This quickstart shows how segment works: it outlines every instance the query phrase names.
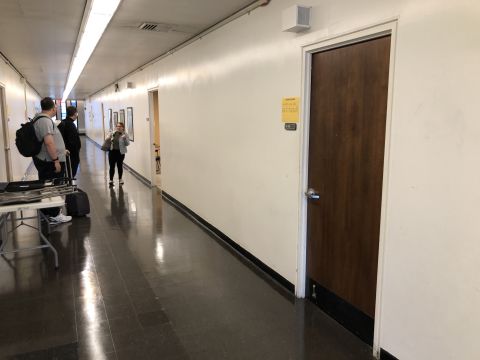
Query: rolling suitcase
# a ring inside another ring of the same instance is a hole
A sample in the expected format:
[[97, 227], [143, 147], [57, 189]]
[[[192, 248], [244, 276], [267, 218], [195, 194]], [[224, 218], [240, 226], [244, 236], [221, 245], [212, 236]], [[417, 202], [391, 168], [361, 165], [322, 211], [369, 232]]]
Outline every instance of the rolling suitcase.
[[65, 204], [66, 202], [67, 215], [76, 217], [89, 215], [90, 211], [90, 208], [88, 196], [85, 192], [78, 188], [76, 192], [66, 195]]
[[[90, 206], [88, 196], [85, 192], [78, 188], [77, 187], [77, 191], [71, 194], [66, 195], [65, 202], [66, 206], [67, 214], [68, 215], [76, 217], [89, 215], [90, 211]], [[70, 158], [71, 157], [67, 156], [67, 176], [71, 181], [73, 180], [71, 166]]]

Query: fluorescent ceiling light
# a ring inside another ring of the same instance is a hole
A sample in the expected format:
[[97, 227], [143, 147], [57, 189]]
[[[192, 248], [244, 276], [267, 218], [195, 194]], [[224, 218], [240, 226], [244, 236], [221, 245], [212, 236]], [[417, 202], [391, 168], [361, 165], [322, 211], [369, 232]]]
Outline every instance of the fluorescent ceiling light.
[[121, 0], [92, 0], [91, 6], [85, 26], [79, 42], [79, 45], [73, 59], [66, 85], [62, 98], [62, 102], [66, 100], [77, 81], [101, 37], [118, 7]]

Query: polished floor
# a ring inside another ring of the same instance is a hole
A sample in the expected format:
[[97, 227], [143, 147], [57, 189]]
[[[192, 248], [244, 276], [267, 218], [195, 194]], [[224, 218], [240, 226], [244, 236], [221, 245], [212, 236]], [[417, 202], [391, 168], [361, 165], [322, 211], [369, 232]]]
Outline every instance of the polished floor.
[[[161, 198], [160, 190], [148, 188], [129, 173], [125, 173], [125, 185], [109, 188], [106, 180], [107, 164], [104, 153], [87, 140], [83, 141], [78, 185], [90, 195], [91, 215], [56, 227], [49, 237], [59, 252], [60, 268], [55, 272], [51, 251], [35, 251], [19, 253], [0, 258], [0, 359], [226, 359], [296, 359], [355, 360], [372, 359], [371, 349], [306, 300], [299, 300], [272, 282]], [[25, 246], [38, 243], [38, 234], [22, 226], [18, 232], [13, 233], [8, 245]]]

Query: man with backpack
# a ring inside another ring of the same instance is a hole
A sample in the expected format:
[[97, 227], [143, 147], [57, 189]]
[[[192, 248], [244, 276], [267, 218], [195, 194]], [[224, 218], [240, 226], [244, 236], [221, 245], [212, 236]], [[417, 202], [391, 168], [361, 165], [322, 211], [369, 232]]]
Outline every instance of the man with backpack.
[[[47, 180], [64, 177], [66, 154], [65, 145], [61, 134], [58, 128], [54, 123], [52, 117], [56, 115], [56, 106], [51, 97], [46, 97], [41, 100], [41, 113], [37, 114], [32, 121], [37, 140], [42, 143], [40, 150], [37, 154], [33, 156], [33, 161], [38, 173], [39, 180]], [[71, 221], [72, 217], [62, 214], [61, 208], [48, 208], [41, 211], [47, 215], [52, 223], [62, 223]]]

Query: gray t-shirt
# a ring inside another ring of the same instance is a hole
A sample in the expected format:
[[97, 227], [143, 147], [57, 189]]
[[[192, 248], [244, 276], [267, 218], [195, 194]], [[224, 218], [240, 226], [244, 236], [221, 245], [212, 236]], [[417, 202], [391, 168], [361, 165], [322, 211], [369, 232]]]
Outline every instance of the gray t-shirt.
[[[34, 124], [35, 132], [38, 140], [43, 141], [44, 137], [48, 134], [54, 135], [53, 136], [57, 151], [57, 156], [61, 162], [66, 162], [65, 153], [65, 145], [61, 134], [58, 128], [54, 123], [52, 119], [48, 117], [42, 117], [37, 120]], [[40, 152], [36, 155], [38, 159], [45, 161], [52, 161], [52, 159], [48, 153], [46, 147], [43, 142]], [[38, 114], [38, 116], [42, 114]]]

